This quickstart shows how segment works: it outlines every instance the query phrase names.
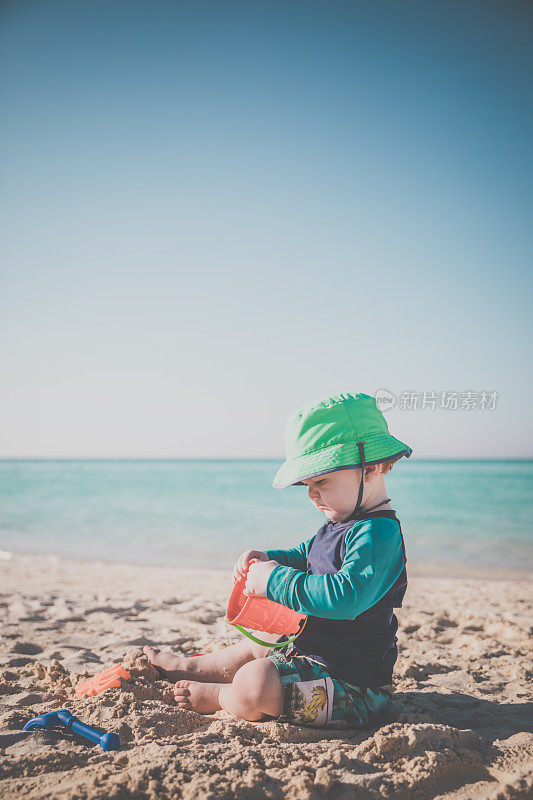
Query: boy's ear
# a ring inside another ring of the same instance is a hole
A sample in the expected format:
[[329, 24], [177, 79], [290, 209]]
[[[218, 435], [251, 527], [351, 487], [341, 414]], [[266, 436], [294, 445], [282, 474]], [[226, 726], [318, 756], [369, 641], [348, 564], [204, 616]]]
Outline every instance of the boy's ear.
[[382, 464], [376, 464], [374, 465], [370, 465], [365, 467], [365, 480], [368, 476], [372, 480], [382, 473]]

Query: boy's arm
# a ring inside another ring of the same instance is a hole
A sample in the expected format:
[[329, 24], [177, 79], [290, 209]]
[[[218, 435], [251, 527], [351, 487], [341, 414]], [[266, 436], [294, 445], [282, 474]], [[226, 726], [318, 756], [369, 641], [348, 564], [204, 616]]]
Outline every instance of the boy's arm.
[[378, 518], [357, 529], [352, 528], [345, 536], [346, 554], [341, 568], [336, 574], [305, 575], [289, 566], [276, 566], [269, 575], [266, 592], [267, 598], [287, 606], [300, 613], [329, 619], [353, 619], [371, 607], [390, 589], [404, 566], [403, 548], [398, 523], [385, 519]]
[[270, 560], [276, 561], [281, 565], [296, 568], [297, 570], [305, 573], [307, 570], [307, 557], [315, 535], [308, 540], [299, 544], [295, 548], [277, 550], [273, 549], [264, 551]]

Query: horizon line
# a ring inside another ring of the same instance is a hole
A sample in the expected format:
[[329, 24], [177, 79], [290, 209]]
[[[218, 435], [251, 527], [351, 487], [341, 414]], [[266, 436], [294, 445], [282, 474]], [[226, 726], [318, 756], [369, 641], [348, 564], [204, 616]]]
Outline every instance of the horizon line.
[[[44, 462], [48, 461], [55, 462], [75, 462], [79, 461], [100, 462], [127, 462], [131, 461], [148, 462], [213, 462], [222, 461], [233, 462], [237, 461], [244, 462], [285, 462], [285, 457], [227, 457], [221, 456], [201, 457], [149, 456], [0, 456], [0, 462]], [[458, 461], [476, 461], [480, 462], [499, 461], [533, 461], [533, 456], [478, 456], [410, 457], [408, 461], [427, 462]]]

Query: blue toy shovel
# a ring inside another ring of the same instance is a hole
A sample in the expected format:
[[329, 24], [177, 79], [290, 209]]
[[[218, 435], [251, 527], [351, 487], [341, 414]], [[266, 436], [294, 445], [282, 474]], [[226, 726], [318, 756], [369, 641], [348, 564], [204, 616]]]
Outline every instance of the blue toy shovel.
[[24, 726], [23, 730], [27, 731], [39, 728], [43, 728], [50, 729], [62, 726], [99, 745], [105, 751], [115, 750], [120, 748], [120, 740], [118, 735], [112, 732], [102, 733], [97, 730], [85, 724], [67, 710], [64, 709], [43, 714], [32, 719]]

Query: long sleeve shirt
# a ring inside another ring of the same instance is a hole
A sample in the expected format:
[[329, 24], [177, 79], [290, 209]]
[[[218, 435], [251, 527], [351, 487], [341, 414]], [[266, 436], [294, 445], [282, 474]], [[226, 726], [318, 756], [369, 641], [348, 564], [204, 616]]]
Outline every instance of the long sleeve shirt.
[[[269, 576], [266, 593], [267, 598], [280, 603], [300, 613], [328, 619], [353, 619], [370, 608], [386, 594], [401, 573], [405, 562], [400, 529], [396, 521], [386, 517], [374, 517], [357, 521], [351, 525], [344, 535], [345, 550], [340, 569], [332, 574], [308, 574], [308, 558], [310, 551], [323, 529], [309, 539], [292, 548], [266, 550], [269, 559], [280, 562]], [[331, 522], [322, 536], [322, 545], [330, 532], [334, 536], [335, 525]]]

